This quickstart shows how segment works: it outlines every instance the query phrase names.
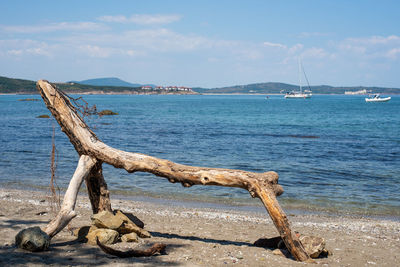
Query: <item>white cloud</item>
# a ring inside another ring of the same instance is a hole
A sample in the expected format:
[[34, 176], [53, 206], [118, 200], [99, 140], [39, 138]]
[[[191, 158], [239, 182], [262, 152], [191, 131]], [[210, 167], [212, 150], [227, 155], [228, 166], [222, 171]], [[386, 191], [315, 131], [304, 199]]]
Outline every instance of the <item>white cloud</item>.
[[297, 53], [304, 48], [304, 45], [302, 44], [297, 44], [293, 45], [293, 46], [289, 48], [288, 52], [289, 54], [293, 54]]
[[147, 54], [143, 52], [130, 49], [127, 50], [123, 50], [121, 51], [122, 53], [127, 55], [131, 57], [144, 56]]
[[329, 54], [326, 50], [322, 48], [313, 47], [308, 49], [307, 49], [303, 52], [301, 54], [302, 57], [305, 58], [321, 59], [326, 57], [330, 55]]
[[165, 15], [157, 14], [153, 15], [139, 14], [134, 14], [133, 16], [127, 17], [122, 15], [110, 16], [103, 16], [98, 19], [101, 21], [107, 22], [128, 23], [133, 23], [143, 25], [163, 24], [167, 24], [178, 21], [181, 19], [181, 15]]
[[0, 54], [15, 57], [20, 57], [32, 55], [35, 56], [44, 56], [48, 57], [52, 56], [52, 51], [53, 47], [50, 47], [47, 43], [43, 42], [39, 42], [34, 40], [27, 40], [14, 39], [10, 40], [0, 40], [0, 51], [4, 51]]
[[286, 49], [287, 47], [288, 46], [279, 43], [265, 42], [262, 44], [267, 47], [273, 47], [282, 48]]
[[344, 57], [349, 56], [354, 57], [358, 57], [359, 60], [365, 61], [364, 64], [366, 65], [373, 60], [383, 60], [381, 59], [397, 60], [399, 56], [400, 52], [400, 37], [395, 35], [391, 35], [389, 36], [374, 36], [362, 38], [348, 38], [342, 41], [337, 44], [338, 53], [343, 55], [341, 56]]
[[41, 33], [59, 31], [84, 31], [101, 30], [105, 28], [104, 26], [97, 23], [89, 22], [76, 22], [72, 23], [66, 22], [59, 23], [54, 23], [38, 25], [31, 25], [11, 26], [7, 26], [1, 25], [0, 30], [5, 32], [25, 34], [28, 33]]
[[400, 55], [400, 47], [395, 48], [391, 49], [386, 53], [386, 57], [392, 60], [396, 60]]
[[365, 38], [348, 38], [346, 41], [350, 43], [368, 45], [384, 45], [396, 43], [399, 44], [400, 42], [400, 37], [395, 35], [391, 35], [386, 37], [380, 36], [373, 36]]
[[131, 46], [147, 50], [153, 50], [162, 52], [173, 51], [187, 51], [208, 48], [224, 45], [218, 42], [201, 36], [195, 35], [186, 35], [180, 34], [165, 28], [161, 28], [159, 29], [141, 30], [131, 31], [125, 32], [112, 38], [113, 42], [117, 41], [118, 42], [123, 44], [126, 46]]
[[345, 51], [353, 52], [359, 54], [365, 54], [366, 50], [367, 52], [367, 47], [360, 45], [353, 44], [349, 43], [341, 43], [343, 44], [339, 44], [339, 49]]
[[35, 55], [51, 56], [49, 55], [51, 55], [47, 49], [42, 47], [32, 47], [34, 48], [29, 48], [24, 51], [28, 54]]
[[95, 45], [81, 45], [79, 48], [82, 52], [90, 56], [90, 57], [101, 58], [106, 58], [110, 57], [114, 50], [106, 47], [102, 47]]
[[[202, 70], [216, 76], [218, 72], [215, 66], [224, 69], [229, 69], [235, 78], [244, 77], [250, 77], [253, 81], [270, 79], [274, 80], [285, 79], [290, 79], [291, 75], [296, 78], [297, 57], [302, 56], [305, 64], [310, 73], [321, 72], [327, 73], [336, 72], [346, 76], [345, 70], [363, 68], [365, 75], [368, 75], [366, 68], [378, 70], [383, 66], [394, 69], [400, 58], [400, 37], [395, 35], [385, 36], [373, 36], [361, 38], [349, 38], [335, 42], [331, 41], [326, 44], [310, 46], [305, 43], [266, 42], [253, 42], [246, 40], [230, 40], [220, 39], [203, 34], [185, 34], [159, 25], [181, 20], [181, 16], [173, 15], [134, 15], [130, 17], [120, 16], [105, 16], [100, 19], [105, 22], [133, 23], [144, 25], [156, 25], [150, 28], [142, 26], [134, 27], [135, 30], [128, 30], [120, 25], [90, 22], [54, 23], [30, 26], [0, 26], [0, 32], [7, 32], [0, 39], [0, 56], [9, 59], [15, 59], [15, 62], [34, 61], [40, 56], [46, 56], [48, 59], [66, 64], [79, 59], [80, 64], [93, 65], [93, 58], [101, 59], [107, 66], [101, 66], [102, 71], [118, 64], [126, 69], [129, 64], [140, 66], [144, 69], [161, 68], [160, 62], [169, 62], [174, 70], [187, 70], [191, 68], [191, 62], [196, 62], [199, 70], [203, 67], [212, 69], [214, 65], [214, 71]], [[40, 36], [40, 41], [29, 40], [33, 35], [25, 35], [25, 39], [6, 40], [8, 33], [19, 33], [23, 34], [52, 32], [53, 31], [63, 31], [62, 34], [53, 35], [47, 34]], [[328, 75], [324, 75], [320, 80], [326, 79]]]
[[12, 50], [8, 50], [7, 53], [8, 54], [14, 56], [19, 56], [23, 54], [23, 50], [19, 49], [18, 50], [16, 49], [10, 49]]

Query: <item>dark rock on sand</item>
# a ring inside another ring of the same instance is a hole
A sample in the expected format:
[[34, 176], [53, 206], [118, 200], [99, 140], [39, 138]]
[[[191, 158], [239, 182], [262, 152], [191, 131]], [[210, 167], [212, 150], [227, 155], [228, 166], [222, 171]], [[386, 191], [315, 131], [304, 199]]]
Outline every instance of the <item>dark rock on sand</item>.
[[17, 247], [34, 252], [36, 252], [43, 251], [48, 249], [50, 244], [50, 237], [38, 227], [33, 227], [22, 230], [18, 233], [15, 238], [15, 242]]

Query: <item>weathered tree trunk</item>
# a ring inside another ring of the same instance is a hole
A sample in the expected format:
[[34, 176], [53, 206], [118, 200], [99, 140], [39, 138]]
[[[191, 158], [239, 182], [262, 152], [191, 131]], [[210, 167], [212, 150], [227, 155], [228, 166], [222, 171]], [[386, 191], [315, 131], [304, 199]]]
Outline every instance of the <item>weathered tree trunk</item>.
[[88, 193], [92, 208], [94, 214], [105, 210], [108, 211], [112, 211], [111, 206], [108, 189], [102, 173], [102, 163], [98, 161], [92, 169], [88, 175], [85, 180], [88, 192]]
[[[131, 173], [138, 171], [153, 173], [158, 176], [167, 178], [172, 183], [178, 182], [187, 187], [194, 185], [213, 185], [242, 188], [248, 190], [252, 197], [256, 197], [260, 198], [273, 221], [287, 247], [295, 259], [299, 261], [303, 261], [310, 260], [309, 256], [295, 234], [291, 231], [289, 223], [287, 218], [276, 199], [276, 197], [283, 193], [283, 189], [278, 183], [278, 174], [274, 172], [256, 173], [238, 170], [198, 167], [184, 165], [138, 153], [132, 153], [119, 150], [102, 143], [86, 124], [76, 111], [74, 107], [66, 96], [47, 81], [41, 80], [36, 85], [46, 105], [60, 125], [63, 132], [67, 135], [77, 151], [81, 155], [87, 155], [98, 161], [110, 164], [117, 168], [122, 168]], [[100, 209], [93, 207], [93, 211]], [[88, 184], [92, 183], [90, 180]], [[61, 227], [60, 224], [57, 229]]]
[[86, 155], [82, 155], [79, 160], [78, 165], [73, 176], [70, 181], [68, 188], [64, 196], [64, 199], [60, 210], [56, 217], [47, 225], [44, 231], [50, 236], [50, 238], [54, 236], [64, 228], [76, 215], [75, 209], [76, 199], [81, 185], [83, 181], [89, 174], [93, 167], [95, 166], [96, 160]]

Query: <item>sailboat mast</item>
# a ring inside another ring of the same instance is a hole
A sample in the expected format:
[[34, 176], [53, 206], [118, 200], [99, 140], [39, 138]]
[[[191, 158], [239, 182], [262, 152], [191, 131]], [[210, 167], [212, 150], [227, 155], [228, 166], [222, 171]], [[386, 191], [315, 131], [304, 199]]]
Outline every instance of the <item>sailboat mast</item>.
[[301, 64], [300, 57], [298, 57], [298, 69], [299, 79], [299, 83], [300, 93], [302, 93], [302, 77], [301, 68]]

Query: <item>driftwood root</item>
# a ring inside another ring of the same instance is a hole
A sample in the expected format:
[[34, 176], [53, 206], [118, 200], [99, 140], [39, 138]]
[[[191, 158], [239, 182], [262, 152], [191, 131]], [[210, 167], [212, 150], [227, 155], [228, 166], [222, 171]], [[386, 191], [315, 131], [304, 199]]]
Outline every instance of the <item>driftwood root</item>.
[[165, 254], [165, 251], [166, 245], [161, 243], [156, 243], [152, 245], [153, 246], [147, 249], [141, 250], [134, 249], [126, 251], [120, 251], [107, 246], [103, 244], [96, 237], [96, 242], [99, 247], [100, 247], [102, 251], [108, 254], [119, 257], [119, 258], [138, 257], [148, 257], [153, 255], [157, 253], [164, 254]]

